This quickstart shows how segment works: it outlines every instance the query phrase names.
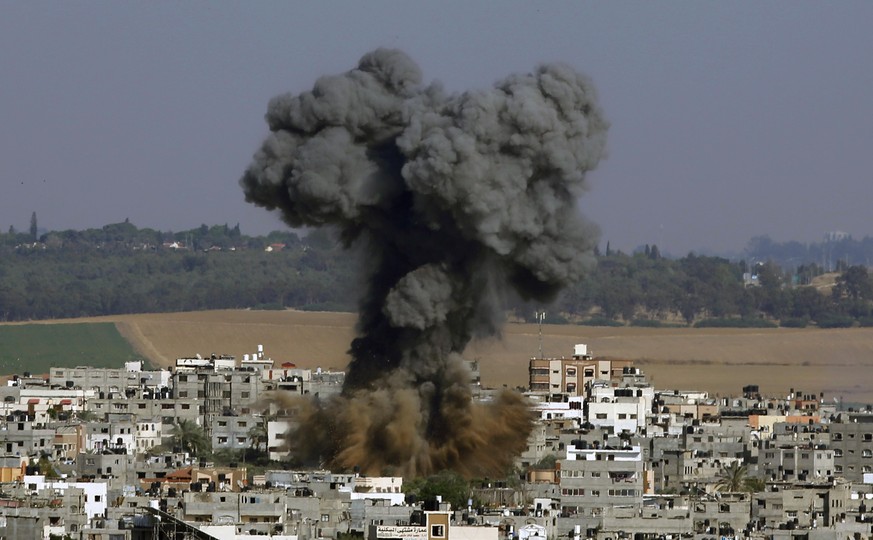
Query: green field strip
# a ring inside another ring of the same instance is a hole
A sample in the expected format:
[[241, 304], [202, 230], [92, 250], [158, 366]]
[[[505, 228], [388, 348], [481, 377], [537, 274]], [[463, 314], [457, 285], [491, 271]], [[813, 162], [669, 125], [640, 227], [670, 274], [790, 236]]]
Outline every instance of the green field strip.
[[45, 374], [53, 367], [71, 367], [80, 366], [103, 367], [122, 367], [126, 361], [143, 359], [119, 333], [114, 323], [71, 323], [67, 324], [42, 324], [4, 325], [0, 326], [0, 375], [21, 374], [28, 372], [35, 374]]

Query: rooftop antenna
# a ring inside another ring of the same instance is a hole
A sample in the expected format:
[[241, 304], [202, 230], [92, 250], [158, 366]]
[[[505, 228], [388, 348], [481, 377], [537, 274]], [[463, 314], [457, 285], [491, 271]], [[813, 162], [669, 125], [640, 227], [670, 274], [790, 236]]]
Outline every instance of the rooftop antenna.
[[542, 324], [546, 316], [546, 311], [537, 311], [535, 314], [536, 319], [538, 322], [539, 330], [538, 334], [539, 346], [539, 355], [540, 359], [543, 359], [542, 336]]

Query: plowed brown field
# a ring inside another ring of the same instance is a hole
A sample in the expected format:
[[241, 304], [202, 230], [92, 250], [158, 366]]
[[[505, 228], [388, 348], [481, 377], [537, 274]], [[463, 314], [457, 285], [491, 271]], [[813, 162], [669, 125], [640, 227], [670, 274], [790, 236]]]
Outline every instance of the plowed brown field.
[[[792, 388], [808, 393], [824, 392], [827, 399], [843, 397], [847, 402], [873, 402], [873, 329], [862, 328], [829, 330], [807, 329], [720, 329], [545, 326], [541, 332], [544, 356], [572, 355], [574, 343], [587, 343], [594, 356], [633, 359], [648, 374], [657, 388], [701, 389], [723, 395], [739, 393], [744, 384], [758, 384], [764, 393], [785, 394]], [[353, 336], [354, 314], [235, 310], [225, 311], [114, 316], [70, 321], [113, 321], [139, 352], [158, 365], [168, 366], [179, 356], [231, 354], [240, 358], [263, 344], [267, 355], [278, 362], [291, 361], [302, 367], [342, 368], [348, 363], [347, 348]], [[507, 324], [502, 338], [473, 342], [464, 355], [479, 360], [483, 383], [488, 386], [526, 386], [528, 358], [538, 355], [539, 343], [537, 325]]]

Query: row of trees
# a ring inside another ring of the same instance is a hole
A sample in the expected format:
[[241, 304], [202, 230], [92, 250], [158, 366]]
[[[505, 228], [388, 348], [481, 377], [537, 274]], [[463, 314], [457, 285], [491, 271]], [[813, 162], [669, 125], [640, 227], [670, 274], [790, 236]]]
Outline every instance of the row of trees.
[[[325, 231], [317, 231], [302, 239], [290, 232], [250, 238], [239, 233], [239, 227], [207, 226], [179, 233], [161, 233], [125, 222], [85, 231], [52, 232], [41, 235], [39, 243], [17, 243], [19, 233], [0, 234], [0, 320], [13, 321], [131, 313], [238, 308], [280, 308], [354, 310], [359, 285], [354, 258]], [[546, 322], [599, 321], [608, 324], [700, 323], [701, 319], [762, 324], [771, 320], [795, 326], [814, 322], [823, 327], [873, 323], [873, 287], [865, 266], [845, 266], [834, 288], [824, 292], [808, 285], [825, 270], [817, 264], [800, 265], [788, 274], [773, 262], [750, 264], [715, 257], [690, 255], [677, 259], [663, 258], [656, 246], [631, 255], [611, 251], [595, 257], [596, 263], [584, 279], [567, 289], [547, 311], [551, 314]], [[516, 299], [508, 306], [521, 316], [533, 321], [535, 311], [545, 308]], [[267, 252], [264, 247], [279, 244], [285, 247]], [[183, 249], [164, 247], [170, 239]]]
[[[275, 308], [288, 307], [352, 310], [355, 304], [353, 291], [356, 283], [348, 256], [340, 247], [314, 234], [303, 241], [289, 237], [284, 249], [267, 252], [262, 249], [242, 249], [223, 251], [124, 249], [106, 249], [99, 244], [81, 243], [65, 244], [59, 247], [0, 247], [0, 320], [13, 321], [134, 313], [239, 308]], [[262, 238], [260, 242], [273, 245], [272, 238]]]
[[262, 249], [271, 244], [283, 243], [287, 246], [297, 246], [301, 244], [299, 237], [291, 231], [275, 231], [265, 236], [252, 236], [242, 235], [239, 224], [230, 227], [228, 224], [208, 226], [204, 224], [196, 228], [177, 232], [156, 230], [149, 228], [138, 228], [127, 220], [120, 223], [109, 224], [103, 227], [80, 230], [51, 231], [39, 235], [36, 213], [32, 217], [29, 231], [18, 231], [11, 226], [6, 234], [0, 233], [0, 248], [61, 249], [69, 252], [86, 251], [97, 248], [105, 251], [160, 250], [167, 244], [174, 243], [188, 250], [199, 251], [214, 249]]
[[[864, 266], [848, 266], [839, 276], [833, 290], [820, 290], [808, 284], [824, 270], [816, 265], [807, 265], [797, 268], [798, 273], [786, 272], [773, 262], [760, 263], [750, 267], [745, 261], [732, 262], [722, 258], [690, 255], [676, 260], [641, 253], [631, 255], [615, 253], [598, 257], [596, 265], [585, 278], [567, 290], [551, 309], [562, 314], [550, 322], [560, 322], [562, 317], [571, 320], [584, 320], [596, 312], [606, 322], [615, 321], [638, 324], [676, 321], [691, 324], [706, 319], [722, 321], [727, 325], [746, 323], [758, 325], [781, 323], [791, 326], [800, 326], [813, 322], [822, 326], [847, 326], [859, 321], [863, 324], [873, 323], [873, 283]], [[543, 307], [517, 304], [516, 308], [529, 320], [534, 320], [533, 313]]]
[[840, 271], [852, 265], [870, 265], [873, 261], [873, 238], [867, 237], [857, 240], [844, 233], [834, 233], [829, 235], [820, 242], [805, 243], [794, 241], [778, 242], [766, 236], [758, 236], [751, 239], [745, 249], [745, 255], [749, 260], [762, 261], [772, 261], [783, 268], [791, 269], [810, 264], [815, 264], [829, 271]]

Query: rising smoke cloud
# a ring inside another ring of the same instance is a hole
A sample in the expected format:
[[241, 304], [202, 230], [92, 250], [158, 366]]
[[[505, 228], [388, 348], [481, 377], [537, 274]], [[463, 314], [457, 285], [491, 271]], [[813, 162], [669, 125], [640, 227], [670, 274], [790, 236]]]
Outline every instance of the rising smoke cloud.
[[473, 337], [497, 334], [503, 321], [502, 302], [509, 290], [536, 301], [551, 301], [561, 288], [579, 278], [589, 264], [599, 231], [577, 211], [576, 200], [586, 189], [585, 174], [596, 166], [604, 152], [607, 127], [590, 80], [565, 65], [542, 65], [533, 74], [511, 75], [488, 89], [448, 95], [438, 84], [423, 86], [420, 68], [402, 51], [379, 49], [364, 55], [356, 68], [344, 74], [320, 78], [309, 93], [279, 95], [270, 101], [266, 118], [271, 131], [240, 182], [248, 202], [280, 211], [283, 220], [293, 227], [331, 226], [338, 229], [345, 246], [358, 248], [365, 285], [359, 307], [358, 336], [350, 346], [351, 361], [342, 397], [305, 408], [295, 439], [297, 450], [338, 470], [358, 467], [367, 474], [425, 475], [448, 468], [469, 476], [502, 473], [524, 446], [531, 427], [528, 406], [519, 394], [504, 393], [487, 406], [472, 403], [469, 376], [460, 355]]

